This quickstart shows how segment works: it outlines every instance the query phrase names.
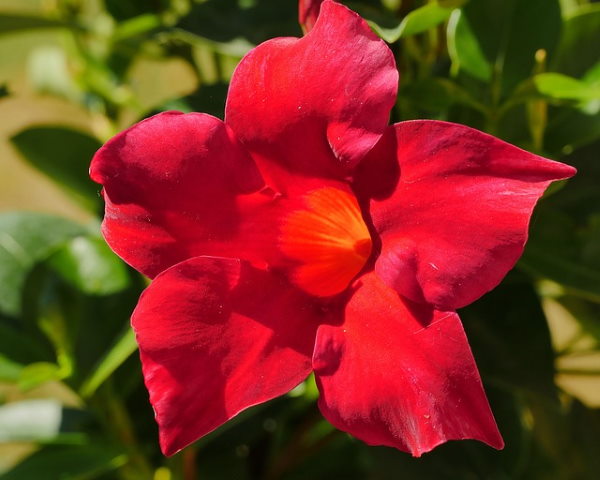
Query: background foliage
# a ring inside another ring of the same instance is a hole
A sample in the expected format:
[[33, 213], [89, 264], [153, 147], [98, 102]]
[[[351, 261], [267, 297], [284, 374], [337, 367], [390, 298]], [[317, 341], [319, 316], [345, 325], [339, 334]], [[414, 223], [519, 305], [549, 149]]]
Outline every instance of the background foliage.
[[255, 44], [277, 35], [300, 36], [296, 0], [0, 0], [0, 480], [107, 479], [139, 480], [202, 479], [596, 479], [600, 468], [600, 165], [597, 154], [600, 143], [600, 4], [589, 0], [365, 0], [346, 3], [369, 20], [373, 29], [392, 45], [401, 73], [401, 89], [392, 119], [437, 118], [472, 125], [532, 151], [577, 166], [579, 176], [549, 191], [536, 210], [526, 254], [500, 287], [461, 313], [507, 448], [500, 453], [475, 442], [452, 442], [417, 460], [388, 448], [369, 447], [330, 427], [316, 411], [316, 388], [310, 379], [285, 397], [252, 409], [169, 460], [161, 456], [128, 318], [146, 281], [115, 257], [99, 236], [102, 201], [87, 174], [90, 156], [107, 138], [141, 118], [166, 109], [207, 112], [222, 117], [228, 83], [235, 64]]

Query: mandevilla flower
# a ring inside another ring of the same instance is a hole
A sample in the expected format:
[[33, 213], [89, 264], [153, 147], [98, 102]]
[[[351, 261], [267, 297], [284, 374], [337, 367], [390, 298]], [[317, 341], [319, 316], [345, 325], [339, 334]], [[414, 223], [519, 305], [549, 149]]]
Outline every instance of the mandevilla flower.
[[160, 429], [160, 444], [165, 455], [173, 454], [251, 406], [287, 393], [313, 371], [320, 393], [319, 408], [334, 426], [372, 445], [389, 445], [417, 456], [450, 439], [476, 439], [501, 449], [503, 442], [491, 412], [456, 309], [470, 303], [497, 285], [521, 255], [533, 206], [551, 181], [573, 176], [575, 169], [527, 152], [474, 129], [439, 121], [412, 121], [386, 126], [399, 81], [392, 54], [358, 15], [339, 4], [326, 0], [314, 27], [304, 38], [278, 38], [261, 44], [244, 57], [233, 75], [223, 121], [202, 113], [167, 112], [146, 119], [108, 141], [93, 158], [90, 176], [103, 187], [106, 210], [102, 233], [113, 250], [136, 269], [153, 279], [131, 317], [140, 349], [145, 380]]

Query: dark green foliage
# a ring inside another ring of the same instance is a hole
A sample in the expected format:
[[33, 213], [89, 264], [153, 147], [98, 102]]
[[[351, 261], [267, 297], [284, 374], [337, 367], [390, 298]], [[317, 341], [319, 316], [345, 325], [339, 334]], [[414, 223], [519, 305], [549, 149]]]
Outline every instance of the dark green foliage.
[[[21, 38], [42, 47], [48, 32], [59, 35], [56, 45], [66, 59], [63, 75], [70, 89], [59, 98], [74, 104], [91, 119], [88, 125], [75, 126], [66, 113], [62, 122], [35, 121], [11, 130], [7, 138], [26, 164], [52, 180], [94, 219], [86, 225], [39, 212], [0, 213], [0, 458], [0, 480], [56, 479], [143, 480], [237, 479], [242, 480], [385, 480], [492, 479], [595, 480], [600, 470], [600, 395], [598, 389], [600, 334], [600, 111], [600, 3], [587, 0], [365, 0], [345, 3], [363, 14], [377, 33], [390, 42], [401, 74], [401, 86], [392, 121], [430, 117], [462, 123], [484, 130], [532, 151], [576, 166], [578, 176], [551, 189], [535, 209], [527, 252], [500, 286], [460, 313], [506, 446], [500, 453], [474, 441], [451, 442], [418, 459], [392, 449], [368, 446], [331, 427], [318, 413], [316, 386], [311, 378], [288, 396], [250, 409], [169, 460], [160, 455], [156, 429], [128, 319], [147, 281], [119, 260], [104, 243], [99, 232], [102, 203], [98, 186], [88, 178], [89, 161], [102, 142], [137, 119], [168, 109], [205, 112], [222, 118], [230, 76], [238, 60], [254, 45], [275, 36], [300, 36], [296, 0], [199, 0], [105, 1], [59, 0], [48, 9], [0, 13], [0, 39]], [[0, 78], [0, 108], [19, 97], [21, 78]], [[180, 66], [169, 80], [150, 85], [158, 100], [147, 102], [140, 84], [159, 76], [168, 63]], [[587, 396], [563, 380], [589, 378]], [[557, 322], [574, 331], [573, 338], [557, 342]], [[588, 353], [597, 355], [584, 365], [567, 363]], [[10, 60], [26, 71], [27, 58]], [[193, 85], [186, 91], [178, 90], [179, 82]], [[152, 65], [136, 75], [136, 68], [145, 63]], [[19, 457], [23, 444], [32, 448]], [[0, 57], [0, 66], [11, 63]]]

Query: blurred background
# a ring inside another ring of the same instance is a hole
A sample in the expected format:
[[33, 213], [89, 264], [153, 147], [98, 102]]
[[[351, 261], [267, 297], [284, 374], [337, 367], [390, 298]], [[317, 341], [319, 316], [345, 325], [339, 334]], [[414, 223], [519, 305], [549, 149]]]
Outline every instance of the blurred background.
[[373, 0], [341, 2], [360, 12], [393, 50], [401, 73], [401, 88], [392, 121], [431, 117], [474, 126], [536, 153], [577, 166], [577, 177], [552, 187], [539, 204], [532, 221], [530, 242], [521, 261], [496, 290], [460, 312], [507, 448], [501, 453], [472, 441], [451, 442], [418, 460], [389, 448], [370, 447], [332, 428], [319, 414], [315, 402], [318, 393], [311, 378], [282, 398], [251, 409], [169, 460], [158, 451], [157, 431], [143, 384], [136, 346], [127, 322], [146, 281], [112, 254], [99, 235], [102, 207], [97, 187], [86, 176], [92, 154], [109, 137], [144, 117], [163, 110], [201, 111], [222, 117], [229, 78], [238, 61], [253, 46], [275, 36], [301, 36], [295, 0], [0, 0], [0, 480], [75, 479], [165, 480], [220, 479], [597, 479], [600, 471], [600, 27], [600, 3], [589, 0]]

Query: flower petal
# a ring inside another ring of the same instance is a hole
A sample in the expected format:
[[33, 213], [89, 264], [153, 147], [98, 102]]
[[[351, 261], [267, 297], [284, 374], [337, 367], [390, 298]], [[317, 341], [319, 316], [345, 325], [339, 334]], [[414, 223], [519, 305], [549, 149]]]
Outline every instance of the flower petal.
[[93, 180], [103, 185], [106, 210], [103, 226], [103, 233], [111, 248], [128, 263], [151, 278], [173, 264], [193, 256], [206, 255], [232, 256], [253, 259], [255, 255], [249, 251], [254, 244], [246, 234], [243, 242], [239, 240], [242, 221], [269, 201], [269, 196], [258, 192], [263, 186], [263, 181], [255, 165], [222, 121], [209, 115], [166, 112], [149, 118], [124, 131], [105, 144], [94, 157], [90, 172]]
[[344, 323], [338, 326], [323, 325], [318, 329], [313, 364], [321, 396], [319, 406], [323, 414], [335, 427], [350, 433], [369, 444], [391, 446], [418, 456], [449, 440], [477, 439], [499, 449], [504, 446], [491, 412], [463, 328], [456, 313], [433, 310], [429, 305], [409, 303], [388, 287], [374, 273], [361, 277], [361, 283], [346, 307]]
[[319, 14], [321, 3], [323, 3], [323, 0], [299, 0], [298, 8], [299, 18], [299, 22], [305, 32], [310, 31], [314, 26]]
[[571, 177], [576, 171], [572, 167], [534, 155], [486, 134], [465, 126], [437, 121], [411, 121], [395, 124], [364, 161], [357, 176], [362, 175], [361, 182], [356, 185], [359, 198], [375, 197], [370, 206], [371, 219], [381, 239], [381, 252], [374, 269], [386, 283], [413, 301], [429, 303], [443, 310], [451, 310], [467, 305], [496, 286], [521, 256], [527, 238], [529, 221], [536, 202], [552, 181]]
[[239, 64], [232, 78], [226, 108], [226, 121], [257, 161], [269, 185], [285, 192], [287, 182], [279, 177], [290, 171], [307, 176], [337, 178], [348, 176], [343, 167], [352, 167], [375, 145], [385, 129], [397, 90], [398, 77], [393, 56], [388, 47], [371, 32], [365, 21], [342, 5], [326, 0], [314, 28], [303, 39], [281, 38], [265, 42], [250, 52]]
[[159, 275], [143, 294], [132, 316], [132, 323], [137, 335], [145, 380], [160, 429], [161, 448], [166, 455], [171, 455], [219, 426], [246, 408], [286, 393], [303, 380], [311, 371], [310, 356], [313, 348], [316, 327], [322, 312], [308, 296], [291, 287], [282, 277], [256, 269], [239, 260], [210, 257], [196, 257], [174, 266]]

